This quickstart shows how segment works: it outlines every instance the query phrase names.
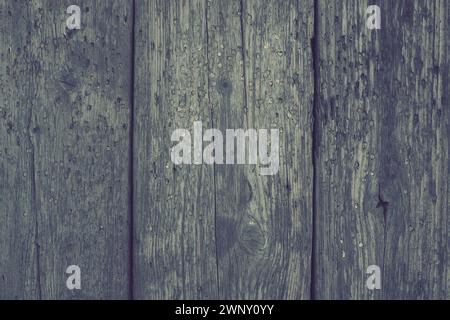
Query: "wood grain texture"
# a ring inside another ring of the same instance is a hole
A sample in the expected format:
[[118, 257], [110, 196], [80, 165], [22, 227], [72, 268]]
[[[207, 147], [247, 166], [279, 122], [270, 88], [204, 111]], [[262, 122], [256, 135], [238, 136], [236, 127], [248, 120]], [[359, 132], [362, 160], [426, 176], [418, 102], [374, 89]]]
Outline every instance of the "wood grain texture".
[[312, 52], [310, 46], [313, 27], [313, 1], [210, 1], [208, 8], [208, 51], [210, 75], [209, 87], [214, 126], [224, 132], [228, 129], [268, 129], [275, 128], [280, 130], [280, 171], [272, 176], [264, 176], [260, 174], [261, 165], [215, 165], [216, 225], [219, 285], [219, 297], [226, 299], [302, 299], [309, 298], [311, 249], [312, 190], [311, 123], [313, 88]]
[[[140, 298], [291, 298], [307, 298], [309, 293], [311, 239], [312, 168], [310, 124], [313, 86], [310, 44], [313, 6], [311, 1], [280, 3], [273, 1], [267, 6], [257, 2], [223, 1], [138, 2], [137, 10], [135, 147], [137, 151], [135, 190], [135, 297]], [[203, 122], [203, 129], [218, 128], [225, 134], [225, 129], [276, 128], [281, 129], [281, 172], [273, 177], [261, 177], [258, 166], [230, 165], [194, 165], [174, 166], [170, 161], [170, 135], [176, 128], [188, 128], [192, 133], [193, 121]]]
[[[128, 157], [130, 97], [131, 6], [125, 1], [77, 1], [82, 9], [82, 29], [75, 31], [66, 30], [66, 9], [73, 1], [0, 1], [0, 53], [2, 62], [0, 68], [0, 227], [0, 297], [17, 299], [128, 298], [129, 234], [128, 220], [129, 208]], [[69, 291], [66, 287], [66, 268], [73, 264], [81, 267], [82, 290]]]
[[200, 0], [180, 1], [159, 1], [138, 1], [136, 9], [135, 111], [134, 158], [135, 210], [134, 224], [135, 228], [134, 296], [138, 299], [208, 299], [217, 298], [217, 285], [214, 213], [214, 175], [212, 165], [173, 165], [170, 154], [172, 132], [176, 129], [188, 129], [192, 135], [194, 121], [202, 121], [204, 125], [211, 127], [208, 99], [208, 77], [205, 2]]
[[[450, 177], [449, 30], [450, 1], [446, 0], [116, 0], [102, 1], [0, 0], [0, 299], [450, 299], [449, 226]], [[209, 164], [174, 165], [171, 160], [172, 134], [175, 129], [187, 129], [193, 138], [194, 121], [202, 121], [204, 131], [213, 127], [221, 131], [226, 145], [226, 129], [280, 129], [280, 166], [276, 175], [261, 176], [262, 164]], [[66, 288], [66, 268], [72, 264], [81, 266], [83, 289], [71, 291]], [[67, 6], [77, 4], [82, 10], [82, 30], [70, 31], [66, 29]], [[382, 30], [366, 29], [366, 7], [376, 4], [381, 7]], [[366, 268], [372, 264], [382, 267], [382, 290], [368, 290]]]
[[[317, 201], [316, 224], [317, 236], [315, 284], [315, 297], [325, 299], [449, 299], [448, 255], [449, 249], [449, 124], [448, 75], [448, 25], [449, 1], [365, 1], [343, 0], [333, 2], [320, 0], [319, 40], [320, 72], [319, 148], [316, 159], [317, 167]], [[365, 11], [369, 4], [379, 4], [382, 15], [382, 29], [370, 31], [365, 26]], [[382, 274], [382, 289], [371, 291], [366, 288], [366, 268], [371, 264], [380, 265]]]

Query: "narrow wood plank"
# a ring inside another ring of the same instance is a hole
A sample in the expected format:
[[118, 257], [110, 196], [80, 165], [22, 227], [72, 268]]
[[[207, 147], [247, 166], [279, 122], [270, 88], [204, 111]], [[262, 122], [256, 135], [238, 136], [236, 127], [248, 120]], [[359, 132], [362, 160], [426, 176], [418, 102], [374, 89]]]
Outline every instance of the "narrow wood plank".
[[216, 165], [216, 224], [219, 284], [219, 297], [226, 299], [309, 299], [310, 280], [312, 197], [312, 144], [311, 121], [313, 86], [312, 54], [310, 44], [313, 28], [313, 1], [217, 1], [209, 1], [208, 12], [208, 44], [210, 101], [213, 113], [213, 125], [225, 135], [227, 129], [280, 129], [280, 147], [279, 170], [275, 175], [261, 176], [261, 165]]
[[[130, 100], [131, 5], [123, 1], [77, 1], [82, 11], [82, 30], [70, 31], [66, 29], [66, 9], [73, 1], [31, 1], [0, 1], [0, 97], [0, 253], [0, 297], [15, 299], [126, 298], [128, 294], [129, 239], [128, 226], [129, 203], [128, 160]], [[81, 290], [70, 291], [66, 287], [66, 267], [77, 264], [81, 269]]]
[[[449, 298], [449, 236], [449, 141], [450, 119], [448, 75], [449, 71], [448, 45], [449, 2], [438, 0], [416, 1], [369, 1], [344, 0], [331, 2], [322, 0], [320, 4], [320, 112], [319, 127], [320, 143], [317, 158], [317, 262], [315, 294], [318, 298], [335, 299], [414, 299]], [[365, 11], [370, 3], [381, 6], [382, 30], [367, 30]], [[366, 287], [366, 270], [369, 265], [378, 265], [381, 269], [382, 289], [370, 291]]]
[[188, 129], [193, 136], [193, 121], [202, 121], [205, 126], [210, 126], [210, 112], [207, 92], [208, 76], [205, 8], [205, 0], [170, 1], [152, 0], [136, 2], [136, 25], [135, 130], [134, 141], [136, 156], [134, 160], [135, 176], [135, 205], [134, 296], [139, 299], [206, 299], [217, 298], [217, 270], [215, 247], [213, 166], [203, 165], [176, 165], [171, 162], [171, 135], [175, 129]]

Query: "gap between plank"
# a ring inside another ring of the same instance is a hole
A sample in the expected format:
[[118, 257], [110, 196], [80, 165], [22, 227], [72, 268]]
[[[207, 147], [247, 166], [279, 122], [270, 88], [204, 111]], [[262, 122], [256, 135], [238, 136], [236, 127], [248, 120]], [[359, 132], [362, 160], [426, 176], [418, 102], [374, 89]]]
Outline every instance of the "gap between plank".
[[317, 255], [316, 240], [316, 226], [317, 204], [317, 161], [316, 156], [318, 151], [319, 141], [319, 122], [318, 124], [320, 101], [320, 54], [319, 37], [320, 33], [319, 26], [319, 0], [314, 0], [313, 29], [313, 37], [311, 40], [311, 44], [313, 64], [314, 90], [312, 120], [312, 164], [313, 168], [312, 191], [312, 229], [311, 252], [311, 256], [310, 299], [315, 300], [316, 298], [316, 287], [317, 283], [316, 276], [316, 261]]
[[136, 1], [133, 0], [131, 6], [131, 42], [130, 65], [131, 69], [130, 80], [130, 110], [129, 123], [130, 121], [129, 130], [129, 170], [128, 174], [129, 188], [129, 197], [128, 201], [129, 211], [129, 241], [128, 246], [129, 250], [128, 275], [128, 298], [133, 301], [134, 297], [134, 200], [134, 134], [134, 104], [135, 82], [135, 46], [136, 10]]

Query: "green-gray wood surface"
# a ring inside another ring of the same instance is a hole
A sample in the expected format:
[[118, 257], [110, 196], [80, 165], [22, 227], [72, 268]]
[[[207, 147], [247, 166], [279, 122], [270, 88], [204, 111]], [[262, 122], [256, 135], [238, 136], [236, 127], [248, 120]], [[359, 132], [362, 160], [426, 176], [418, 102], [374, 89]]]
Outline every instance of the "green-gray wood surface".
[[[414, 1], [323, 1], [319, 2], [320, 107], [318, 111], [317, 188], [315, 271], [315, 294], [317, 298], [336, 299], [374, 298], [395, 299], [449, 298], [449, 196], [450, 192], [449, 157], [450, 112], [448, 99], [449, 89], [448, 27], [449, 0]], [[365, 25], [365, 11], [369, 4], [379, 4], [382, 14], [382, 30], [368, 30]], [[365, 271], [369, 265], [379, 265], [383, 276], [382, 290], [367, 290], [365, 280], [368, 276]]]
[[[0, 299], [413, 299], [449, 299], [450, 269], [449, 256], [450, 136], [449, 76], [449, 0], [115, 0], [31, 1], [0, 0]], [[280, 129], [280, 168], [275, 176], [260, 175], [261, 165], [173, 165], [170, 154], [172, 132], [180, 127], [192, 132], [194, 121], [201, 121], [205, 129]], [[373, 4], [381, 6], [382, 30], [367, 30], [365, 8]], [[81, 6], [82, 30], [66, 29], [67, 7], [73, 4]], [[65, 270], [70, 265], [81, 266], [81, 290], [67, 290]], [[368, 290], [366, 268], [371, 265], [381, 266], [382, 290]]]
[[310, 40], [312, 36], [314, 6], [312, 1], [223, 1], [209, 1], [208, 16], [208, 30], [210, 101], [214, 126], [225, 132], [227, 128], [260, 129], [276, 128], [280, 130], [280, 167], [277, 175], [262, 176], [260, 166], [240, 165], [218, 165], [215, 169], [216, 228], [219, 283], [219, 298], [232, 299], [309, 299], [310, 285], [312, 200], [312, 146], [311, 123], [313, 92], [313, 68]]
[[[313, 1], [260, 2], [250, 1], [164, 1], [137, 2], [136, 19], [135, 161], [135, 269], [135, 297], [140, 298], [253, 298], [296, 299], [309, 297], [312, 205], [311, 121], [313, 88], [312, 61], [310, 42], [313, 26]], [[176, 166], [171, 163], [169, 149], [171, 132], [178, 127], [192, 130], [193, 121], [202, 121], [204, 128], [220, 128], [224, 133], [227, 128], [279, 128], [281, 132], [281, 168], [277, 176], [261, 176], [257, 166], [232, 165], [200, 166]]]
[[202, 120], [205, 126], [211, 125], [208, 97], [208, 80], [205, 8], [204, 1], [160, 1], [136, 1], [135, 35], [136, 39], [135, 68], [135, 86], [134, 183], [135, 189], [134, 206], [134, 294], [135, 298], [168, 299], [193, 298], [208, 299], [217, 298], [217, 283], [215, 245], [214, 194], [214, 171], [211, 165], [174, 166], [171, 161], [170, 152], [172, 131], [178, 128], [192, 129], [194, 120]]
[[[0, 96], [0, 298], [54, 299], [83, 298], [127, 298], [129, 287], [129, 183], [128, 179], [129, 157], [130, 103], [132, 6], [126, 1], [77, 1], [84, 12], [81, 30], [71, 31], [66, 29], [66, 9], [73, 1], [7, 1], [0, 1]], [[77, 264], [81, 269], [81, 290], [70, 291], [66, 287], [66, 267]]]

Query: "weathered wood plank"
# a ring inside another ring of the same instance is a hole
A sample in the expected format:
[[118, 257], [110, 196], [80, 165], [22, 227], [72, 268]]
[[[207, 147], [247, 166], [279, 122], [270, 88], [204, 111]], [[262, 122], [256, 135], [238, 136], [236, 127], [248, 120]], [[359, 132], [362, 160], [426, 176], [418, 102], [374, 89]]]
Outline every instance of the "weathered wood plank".
[[134, 140], [136, 155], [134, 162], [135, 174], [135, 208], [134, 212], [135, 240], [134, 296], [139, 299], [206, 299], [217, 298], [217, 281], [214, 224], [214, 185], [213, 167], [206, 165], [176, 165], [171, 162], [171, 134], [176, 129], [188, 129], [192, 135], [193, 121], [202, 121], [205, 126], [210, 126], [210, 111], [208, 101], [208, 76], [205, 7], [206, 0], [173, 1], [153, 0], [136, 2], [136, 15], [135, 132]]
[[[135, 192], [135, 227], [136, 233], [135, 296], [139, 298], [306, 298], [309, 294], [312, 180], [310, 120], [312, 103], [312, 69], [310, 43], [312, 28], [312, 2], [280, 4], [273, 0], [265, 14], [262, 4], [225, 1], [187, 1], [174, 2], [152, 1], [138, 4], [137, 17], [135, 146], [137, 150]], [[193, 121], [202, 121], [204, 130], [213, 127], [222, 130], [240, 128], [278, 128], [282, 131], [281, 164], [280, 173], [273, 177], [260, 177], [258, 166], [192, 165], [174, 166], [170, 161], [170, 136], [176, 128], [192, 129]], [[249, 50], [242, 51], [246, 41], [250, 44]]]
[[312, 197], [311, 117], [313, 90], [312, 54], [310, 44], [313, 28], [313, 1], [209, 1], [208, 12], [208, 31], [209, 85], [214, 127], [220, 129], [223, 134], [229, 129], [280, 129], [280, 166], [277, 174], [265, 176], [261, 175], [261, 165], [215, 165], [216, 225], [219, 285], [219, 297], [227, 299], [296, 299], [309, 298], [310, 280]]
[[[437, 0], [421, 1], [358, 1], [354, 0], [328, 1], [321, 0], [320, 4], [320, 105], [318, 125], [320, 141], [317, 157], [317, 263], [315, 292], [317, 297], [330, 299], [415, 298], [449, 298], [448, 258], [449, 242], [449, 141], [450, 119], [448, 75], [448, 24], [449, 2]], [[382, 30], [367, 30], [365, 11], [370, 3], [381, 6]], [[381, 267], [382, 289], [371, 291], [366, 288], [366, 267], [374, 264]]]
[[[128, 226], [129, 203], [128, 160], [130, 100], [131, 5], [124, 1], [77, 1], [82, 10], [82, 30], [70, 31], [66, 29], [66, 9], [73, 1], [0, 1], [0, 93], [0, 224], [0, 298], [58, 299], [81, 298], [128, 298], [129, 237]], [[71, 264], [81, 267], [81, 290], [70, 291], [66, 287], [66, 268]]]

